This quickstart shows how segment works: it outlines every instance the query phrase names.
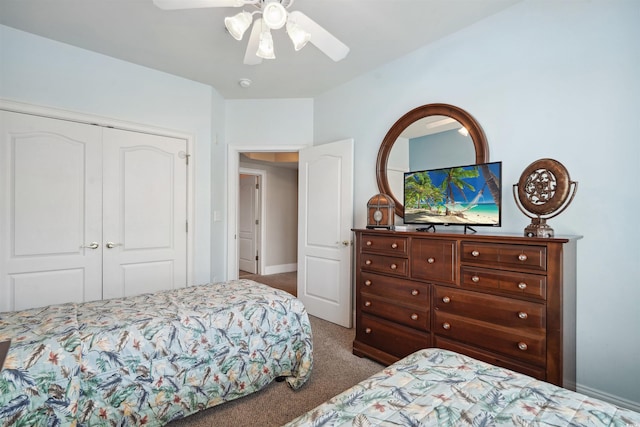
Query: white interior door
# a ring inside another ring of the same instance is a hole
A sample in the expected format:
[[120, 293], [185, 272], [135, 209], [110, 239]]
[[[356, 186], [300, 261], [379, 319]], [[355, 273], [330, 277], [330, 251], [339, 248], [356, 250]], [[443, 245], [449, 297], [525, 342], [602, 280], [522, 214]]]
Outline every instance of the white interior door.
[[107, 128], [104, 132], [103, 155], [103, 194], [104, 208], [103, 231], [104, 250], [103, 263], [103, 298], [120, 297], [186, 286], [186, 262], [187, 212], [186, 207], [187, 177], [185, 156], [187, 149], [185, 140], [148, 134], [142, 134]]
[[238, 232], [239, 258], [239, 269], [254, 274], [258, 273], [257, 264], [257, 246], [256, 242], [257, 238], [258, 214], [257, 206], [258, 190], [258, 176], [252, 175], [240, 174], [239, 191]]
[[79, 302], [102, 298], [102, 269], [101, 128], [72, 122], [4, 111], [0, 111], [0, 297], [0, 312], [72, 301]]
[[353, 139], [301, 149], [299, 159], [299, 221], [298, 244], [298, 274], [297, 295], [302, 301], [310, 314], [346, 327], [351, 327], [352, 323], [351, 249], [352, 241], [353, 201]]

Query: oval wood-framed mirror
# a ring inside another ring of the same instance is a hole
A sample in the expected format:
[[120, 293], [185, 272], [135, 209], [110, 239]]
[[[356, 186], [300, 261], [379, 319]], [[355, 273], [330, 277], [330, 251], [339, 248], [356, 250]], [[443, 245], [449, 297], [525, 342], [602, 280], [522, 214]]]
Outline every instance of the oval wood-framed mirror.
[[475, 151], [475, 164], [489, 162], [488, 146], [484, 132], [476, 120], [466, 111], [458, 107], [447, 104], [435, 103], [421, 106], [410, 111], [397, 120], [387, 133], [381, 144], [376, 161], [376, 178], [379, 191], [390, 196], [395, 202], [395, 214], [403, 218], [404, 212], [403, 201], [399, 200], [397, 195], [393, 192], [389, 180], [387, 169], [390, 154], [394, 145], [402, 133], [410, 126], [419, 120], [432, 116], [445, 116], [456, 121], [467, 130]]

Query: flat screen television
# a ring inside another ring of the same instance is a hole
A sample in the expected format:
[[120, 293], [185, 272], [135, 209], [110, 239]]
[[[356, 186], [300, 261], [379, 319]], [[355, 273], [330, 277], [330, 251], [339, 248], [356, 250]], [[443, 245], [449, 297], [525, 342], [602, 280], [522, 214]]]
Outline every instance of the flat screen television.
[[421, 230], [433, 229], [435, 225], [460, 225], [473, 230], [472, 226], [501, 226], [502, 166], [501, 161], [479, 164], [408, 172], [404, 173], [404, 223], [425, 226]]

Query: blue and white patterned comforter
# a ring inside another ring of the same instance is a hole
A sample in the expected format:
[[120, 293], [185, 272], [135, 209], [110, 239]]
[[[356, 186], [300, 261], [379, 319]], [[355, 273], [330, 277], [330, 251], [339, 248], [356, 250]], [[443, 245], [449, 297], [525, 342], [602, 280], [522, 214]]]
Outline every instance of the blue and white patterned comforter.
[[530, 427], [545, 426], [640, 426], [640, 414], [512, 371], [491, 365], [450, 351], [438, 349], [425, 349], [412, 354], [287, 424], [286, 427], [329, 426], [524, 426]]
[[131, 297], [76, 304], [72, 303], [14, 312], [0, 313], [0, 340], [12, 338], [12, 345], [0, 377], [0, 426], [63, 426], [162, 425], [195, 412], [257, 391], [282, 375], [291, 387], [297, 389], [307, 381], [313, 365], [311, 326], [303, 304], [288, 293], [248, 280], [238, 280]]

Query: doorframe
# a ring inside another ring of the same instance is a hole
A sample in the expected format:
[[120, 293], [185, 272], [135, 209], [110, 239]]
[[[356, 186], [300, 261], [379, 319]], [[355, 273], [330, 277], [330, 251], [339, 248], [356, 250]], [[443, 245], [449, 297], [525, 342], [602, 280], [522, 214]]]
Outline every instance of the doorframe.
[[239, 154], [245, 152], [298, 152], [302, 149], [311, 145], [228, 145], [227, 154], [227, 223], [227, 270], [226, 274], [227, 280], [237, 279], [239, 270], [238, 261], [237, 229], [238, 201]]
[[[195, 156], [195, 138], [194, 134], [172, 130], [155, 126], [140, 124], [92, 114], [27, 103], [0, 98], [0, 109], [8, 111], [50, 118], [106, 127], [111, 127], [123, 130], [181, 139], [186, 141], [188, 159]], [[186, 204], [188, 225], [186, 255], [186, 269], [187, 273], [186, 286], [192, 285], [194, 276], [195, 231], [196, 227], [195, 220], [194, 163], [190, 162], [187, 168], [187, 199]]]
[[[258, 190], [258, 196], [259, 204], [258, 208], [259, 224], [259, 232], [256, 236], [259, 255], [257, 268], [258, 268], [257, 274], [260, 275], [265, 271], [264, 258], [265, 249], [264, 244], [264, 238], [266, 226], [266, 213], [264, 205], [264, 200], [266, 200], [266, 189], [267, 175], [266, 170], [239, 167], [238, 178], [241, 174], [257, 176], [259, 185]], [[236, 209], [236, 215], [239, 214], [238, 209]], [[237, 222], [237, 215], [236, 217], [236, 224]]]

